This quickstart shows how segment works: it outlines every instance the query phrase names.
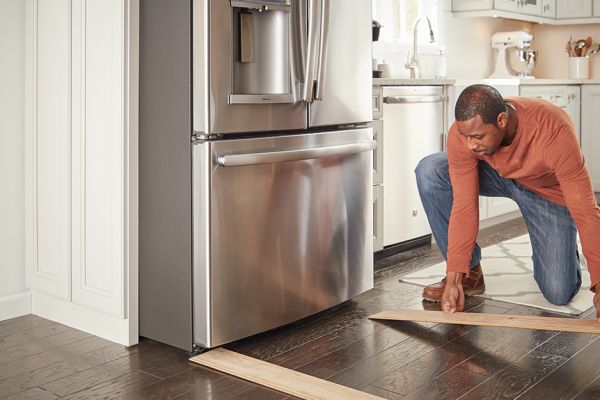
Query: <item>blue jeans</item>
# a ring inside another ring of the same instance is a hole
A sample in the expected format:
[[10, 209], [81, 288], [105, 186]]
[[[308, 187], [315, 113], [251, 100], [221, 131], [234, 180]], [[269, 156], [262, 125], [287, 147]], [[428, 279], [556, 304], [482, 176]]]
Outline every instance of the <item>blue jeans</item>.
[[[483, 161], [479, 161], [480, 195], [491, 197], [506, 197], [516, 202], [522, 214], [530, 235], [533, 257], [534, 277], [544, 297], [554, 305], [565, 305], [575, 296], [581, 285], [581, 272], [576, 240], [577, 232], [575, 224], [567, 208], [549, 201], [537, 194], [521, 186], [514, 180], [501, 177], [493, 168]], [[447, 259], [448, 229], [453, 200], [451, 183], [449, 176], [447, 152], [441, 152], [426, 157], [420, 161], [415, 171], [419, 193], [435, 239], [443, 256]], [[474, 248], [470, 265], [472, 269], [481, 261], [481, 248], [476, 244]]]

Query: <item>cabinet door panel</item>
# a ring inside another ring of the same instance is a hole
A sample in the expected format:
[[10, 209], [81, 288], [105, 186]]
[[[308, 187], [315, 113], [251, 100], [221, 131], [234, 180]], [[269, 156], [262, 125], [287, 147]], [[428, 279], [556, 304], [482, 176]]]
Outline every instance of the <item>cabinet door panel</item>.
[[124, 81], [122, 41], [124, 16], [121, 0], [76, 0], [74, 10], [74, 27], [76, 42], [74, 46], [74, 137], [73, 146], [75, 155], [73, 202], [74, 206], [73, 225], [76, 240], [73, 247], [73, 302], [118, 316], [124, 316], [124, 199], [125, 176], [124, 165]]
[[495, 9], [501, 10], [524, 14], [540, 16], [542, 15], [542, 0], [495, 0]]
[[592, 17], [592, 0], [557, 0], [556, 16], [558, 19], [577, 18], [588, 18]]
[[582, 89], [581, 126], [581, 143], [582, 149], [585, 159], [586, 166], [591, 176], [592, 184], [595, 191], [600, 191], [600, 116], [598, 112], [600, 109], [600, 85], [583, 85]]
[[70, 142], [71, 138], [70, 101], [69, 83], [70, 79], [70, 0], [35, 0], [27, 3], [27, 66], [27, 102], [26, 167], [27, 231], [26, 248], [28, 286], [65, 299], [70, 298], [71, 240], [70, 218], [71, 162]]
[[596, 17], [600, 17], [600, 0], [593, 0], [593, 16]]
[[542, 15], [543, 17], [552, 18], [556, 18], [556, 0], [542, 0]]
[[493, 5], [493, 0], [452, 0], [452, 12], [464, 11], [468, 11], [487, 10], [492, 9]]

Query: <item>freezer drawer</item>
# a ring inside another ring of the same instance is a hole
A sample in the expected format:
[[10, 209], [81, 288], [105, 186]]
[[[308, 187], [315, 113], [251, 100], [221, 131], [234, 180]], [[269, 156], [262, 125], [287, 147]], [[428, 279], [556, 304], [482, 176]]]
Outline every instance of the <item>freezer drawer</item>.
[[209, 142], [193, 145], [193, 243], [194, 341], [205, 347], [213, 347], [286, 324], [338, 304], [371, 288], [373, 284], [372, 150], [375, 145], [370, 128], [337, 132]]

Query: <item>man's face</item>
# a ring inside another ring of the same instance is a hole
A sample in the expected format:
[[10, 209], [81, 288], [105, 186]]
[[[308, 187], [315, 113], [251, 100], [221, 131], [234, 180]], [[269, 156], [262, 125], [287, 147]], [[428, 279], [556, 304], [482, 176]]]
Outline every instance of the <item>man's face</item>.
[[456, 121], [456, 125], [459, 133], [467, 138], [467, 145], [470, 150], [481, 155], [490, 155], [494, 154], [503, 141], [504, 137], [505, 117], [502, 112], [503, 119], [499, 117], [497, 123], [499, 123], [500, 127], [493, 123], [485, 124], [481, 116], [477, 115], [473, 118], [463, 121]]

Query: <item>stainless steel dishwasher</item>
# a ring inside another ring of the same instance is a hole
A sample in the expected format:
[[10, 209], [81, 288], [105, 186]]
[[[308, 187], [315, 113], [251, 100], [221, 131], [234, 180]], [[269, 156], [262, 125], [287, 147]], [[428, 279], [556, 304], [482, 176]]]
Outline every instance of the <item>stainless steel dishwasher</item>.
[[383, 235], [384, 247], [431, 234], [430, 228], [418, 194], [414, 171], [417, 164], [423, 157], [442, 150], [444, 133], [444, 108], [444, 92], [442, 86], [397, 86], [383, 88], [383, 119], [385, 142], [383, 149], [384, 180], [383, 221]]

